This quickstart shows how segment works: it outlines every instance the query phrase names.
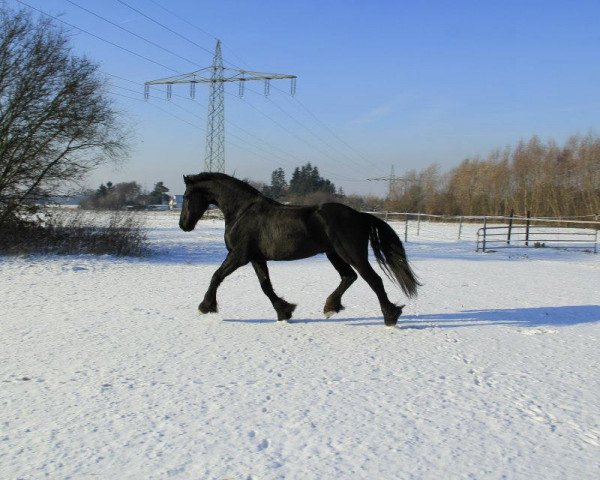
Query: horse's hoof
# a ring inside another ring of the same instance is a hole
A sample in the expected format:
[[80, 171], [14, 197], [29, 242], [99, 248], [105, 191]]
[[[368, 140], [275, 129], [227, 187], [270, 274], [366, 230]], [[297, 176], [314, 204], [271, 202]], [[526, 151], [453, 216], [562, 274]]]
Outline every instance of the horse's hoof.
[[296, 304], [291, 304], [287, 303], [284, 307], [278, 310], [277, 309], [278, 321], [290, 320], [289, 319], [291, 318], [294, 311], [296, 307]]
[[343, 311], [345, 307], [340, 303], [336, 305], [326, 304], [323, 310], [324, 314], [326, 318], [330, 318], [333, 315], [340, 312], [342, 309]]
[[218, 311], [217, 306], [216, 304], [208, 304], [203, 301], [198, 307], [199, 312], [203, 314], [211, 313], [215, 313]]
[[397, 324], [398, 318], [402, 313], [403, 307], [406, 305], [402, 304], [404, 305], [394, 305], [390, 312], [386, 314], [384, 314], [384, 321], [386, 326], [391, 327], [395, 326]]

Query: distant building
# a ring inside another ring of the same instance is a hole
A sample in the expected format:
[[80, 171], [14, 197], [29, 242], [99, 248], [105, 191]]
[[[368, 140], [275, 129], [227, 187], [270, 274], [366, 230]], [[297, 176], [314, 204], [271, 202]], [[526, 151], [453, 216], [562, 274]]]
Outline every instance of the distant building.
[[175, 200], [175, 204], [173, 208], [178, 209], [182, 208], [184, 194], [176, 194], [175, 196], [174, 194]]
[[176, 197], [170, 193], [166, 193], [163, 198], [162, 203], [162, 205], [168, 206], [166, 207], [170, 210], [171, 210], [175, 208], [177, 204]]
[[162, 195], [161, 204], [154, 204], [146, 205], [145, 210], [171, 210], [177, 207], [177, 203], [176, 196], [167, 192]]

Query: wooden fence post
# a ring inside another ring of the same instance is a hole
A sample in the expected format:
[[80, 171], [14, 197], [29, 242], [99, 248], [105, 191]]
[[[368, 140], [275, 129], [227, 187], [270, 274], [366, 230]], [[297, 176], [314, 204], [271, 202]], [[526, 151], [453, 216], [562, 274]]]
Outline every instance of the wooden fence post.
[[531, 212], [529, 209], [527, 212], [526, 230], [525, 245], [528, 246], [529, 244], [530, 224]]
[[459, 224], [458, 235], [458, 240], [462, 239], [461, 238], [461, 236], [463, 221], [463, 216], [460, 216]]
[[511, 208], [509, 223], [508, 229], [507, 244], [510, 244], [511, 239], [511, 235], [513, 223], [514, 210], [512, 209]]
[[419, 211], [418, 215], [417, 228], [417, 236], [421, 235], [420, 234], [420, 228], [421, 218], [421, 214]]
[[484, 252], [486, 251], [486, 244], [487, 226], [487, 216], [484, 216], [483, 236], [482, 249], [483, 253]]
[[404, 237], [404, 241], [407, 242], [408, 223], [408, 213], [405, 213], [405, 228]]

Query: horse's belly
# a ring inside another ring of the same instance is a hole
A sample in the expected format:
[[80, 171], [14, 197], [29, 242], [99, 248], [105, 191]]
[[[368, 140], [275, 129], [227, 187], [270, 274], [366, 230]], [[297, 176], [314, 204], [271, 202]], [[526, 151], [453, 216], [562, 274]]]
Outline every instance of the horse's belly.
[[322, 253], [326, 250], [318, 249], [306, 249], [301, 251], [289, 252], [282, 252], [274, 254], [269, 260], [278, 260], [282, 261], [291, 260], [297, 260], [311, 257], [318, 254]]
[[280, 242], [266, 242], [261, 249], [264, 256], [269, 260], [295, 260], [309, 257], [325, 252], [325, 247], [311, 240], [303, 239], [286, 239], [286, 241]]

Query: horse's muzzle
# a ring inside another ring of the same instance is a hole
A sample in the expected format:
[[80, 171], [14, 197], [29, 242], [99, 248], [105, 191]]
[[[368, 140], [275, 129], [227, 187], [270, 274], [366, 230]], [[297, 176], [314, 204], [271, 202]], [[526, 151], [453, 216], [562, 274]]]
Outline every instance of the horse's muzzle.
[[186, 232], [192, 231], [194, 227], [192, 226], [184, 225], [183, 222], [179, 222], [179, 228]]

